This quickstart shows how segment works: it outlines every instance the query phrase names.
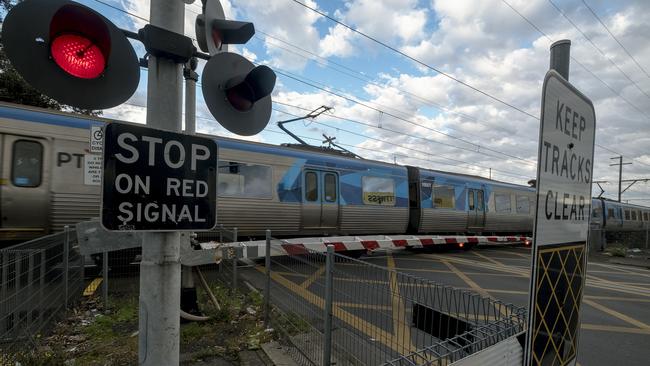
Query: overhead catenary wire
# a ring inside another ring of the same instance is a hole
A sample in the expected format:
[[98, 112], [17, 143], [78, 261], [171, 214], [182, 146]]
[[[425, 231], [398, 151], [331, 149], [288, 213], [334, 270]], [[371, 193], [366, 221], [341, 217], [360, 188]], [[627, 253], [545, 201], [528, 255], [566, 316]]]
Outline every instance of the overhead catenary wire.
[[[369, 105], [350, 97], [334, 91], [330, 88], [323, 87], [309, 81], [303, 80], [303, 79], [288, 72], [276, 69], [275, 72], [278, 74], [327, 93], [345, 100], [359, 105], [394, 118], [408, 123], [417, 127], [425, 129], [439, 134], [444, 135], [463, 142], [480, 149], [490, 151], [518, 160], [524, 161], [530, 163], [535, 163], [531, 161], [518, 156], [506, 153], [481, 145], [454, 136], [421, 124], [416, 123], [406, 118], [398, 116], [394, 114]], [[433, 140], [431, 140], [439, 144], [466, 150], [467, 149], [457, 146]]]
[[[369, 39], [378, 43], [416, 62], [419, 61], [405, 54], [400, 51], [357, 30], [327, 15], [296, 0], [292, 0], [299, 4], [349, 29], [354, 32], [358, 33]], [[128, 15], [148, 22], [149, 20], [145, 18], [114, 6], [101, 0], [93, 0], [98, 3], [119, 11]], [[476, 89], [479, 92], [486, 95], [499, 102], [532, 117], [538, 119], [538, 118], [529, 113], [496, 98], [483, 91]], [[438, 70], [426, 64], [422, 63], [420, 64], [437, 72], [446, 77], [451, 78], [462, 84], [474, 89], [472, 85], [464, 84], [462, 81], [454, 79], [452, 76]], [[605, 84], [609, 89], [616, 93], [612, 88], [594, 74], [590, 70], [583, 66], [583, 68]], [[504, 0], [504, 2], [532, 25], [532, 22], [529, 21], [521, 14]], [[619, 154], [620, 153], [598, 144], [595, 145], [611, 152]], [[645, 166], [650, 166], [640, 161], [636, 158], [631, 158], [634, 160]], [[636, 108], [640, 113], [645, 113], [629, 102], [627, 103]], [[543, 34], [536, 26], [535, 28]], [[624, 100], [625, 100], [622, 96], [618, 95]], [[197, 41], [193, 38], [194, 41]], [[544, 34], [548, 38], [550, 38]]]
[[516, 106], [497, 97], [455, 77], [452, 75], [443, 71], [442, 70], [417, 59], [398, 49], [365, 33], [334, 18], [325, 13], [302, 2], [297, 0], [291, 0], [294, 2], [318, 14], [323, 17], [328, 19], [355, 33], [396, 53], [414, 62], [423, 67], [431, 70], [451, 80], [456, 82], [481, 94], [499, 103], [509, 107], [535, 119], [539, 119], [538, 117]]
[[[399, 131], [384, 127], [379, 127], [375, 125], [348, 118], [335, 115], [331, 113], [327, 113], [327, 116], [333, 118], [361, 125], [372, 128], [394, 133], [399, 135], [431, 142], [436, 142], [436, 141], [428, 139], [427, 138]], [[276, 104], [307, 111], [311, 109], [299, 106], [298, 106], [287, 103], [276, 101], [272, 102]], [[452, 161], [459, 162], [465, 164], [471, 164], [476, 166], [480, 165], [478, 165], [454, 158], [451, 158], [445, 155], [437, 154], [436, 156]], [[499, 159], [502, 158], [492, 155], [481, 153], [484, 155]], [[477, 151], [471, 150], [467, 150], [472, 153], [477, 153]], [[532, 165], [536, 165], [535, 163]]]
[[[571, 55], [571, 60], [608, 88], [612, 93], [616, 95], [622, 100], [632, 107], [640, 113], [646, 116], [645, 112], [632, 103], [615, 90], [607, 83], [599, 77], [588, 68], [572, 56]], [[501, 0], [505, 4], [525, 21], [539, 33], [545, 37], [551, 44], [555, 41], [544, 32], [528, 18], [520, 12], [506, 0]], [[605, 150], [612, 153], [619, 155], [626, 155], [607, 147], [600, 144], [596, 143], [596, 146]], [[640, 164], [646, 166], [650, 167], [650, 165], [642, 162], [637, 158], [631, 158]]]
[[552, 0], [548, 0], [551, 5], [586, 39], [600, 54], [603, 57], [609, 61], [624, 77], [634, 85], [637, 89], [649, 99], [650, 97], [635, 81], [631, 79], [629, 75], [622, 70], [610, 57], [608, 57], [602, 49], [596, 45], [594, 41], [586, 34], [582, 30], [576, 23], [572, 21], [566, 13]]
[[[404, 149], [426, 155], [430, 155], [430, 153], [386, 141], [381, 139], [368, 136], [334, 126], [329, 125], [318, 121], [312, 121], [314, 123], [339, 131], [363, 137], [367, 137], [369, 139], [390, 144]], [[382, 153], [390, 155], [394, 154], [403, 155], [403, 154], [370, 148], [363, 147], [339, 142], [340, 145], [368, 151], [375, 153]], [[495, 169], [492, 169], [493, 172], [498, 172], [502, 175], [524, 179], [530, 179], [530, 177], [522, 175]], [[459, 167], [457, 165], [429, 159], [418, 158], [410, 155], [406, 157], [417, 160], [426, 161], [444, 165]], [[472, 165], [468, 169], [485, 171], [492, 168], [489, 168], [466, 162], [461, 163]], [[297, 117], [298, 115], [275, 108], [273, 110], [290, 116]], [[317, 141], [321, 141], [321, 139], [306, 136], [298, 135], [300, 137], [306, 139]], [[269, 130], [265, 130], [265, 131], [283, 134], [286, 134], [284, 132]]]
[[[266, 44], [286, 51], [299, 56], [316, 62], [320, 65], [331, 69], [360, 81], [366, 82], [372, 85], [383, 88], [386, 86], [379, 83], [367, 76], [362, 72], [328, 59], [285, 40], [273, 35], [263, 32], [258, 29], [257, 32], [274, 41], [264, 40], [260, 37], [256, 36], [257, 39], [266, 42]], [[461, 112], [455, 111], [429, 99], [418, 95], [407, 90], [397, 87], [391, 86], [397, 90], [441, 111], [458, 116], [464, 119], [486, 126], [487, 124], [472, 116]], [[285, 47], [278, 45], [275, 41], [279, 42], [299, 50], [311, 56], [310, 57]], [[467, 134], [467, 132], [458, 130], [452, 127], [446, 128]], [[334, 65], [342, 69], [340, 69], [330, 66]], [[480, 136], [472, 135], [478, 137]]]
[[604, 22], [596, 13], [591, 6], [589, 6], [585, 0], [581, 0], [585, 6], [593, 15], [604, 28], [607, 32], [618, 44], [633, 61], [636, 65], [646, 76], [646, 77], [650, 78], [650, 74], [642, 67], [636, 59], [629, 51], [619, 40], [610, 30]]

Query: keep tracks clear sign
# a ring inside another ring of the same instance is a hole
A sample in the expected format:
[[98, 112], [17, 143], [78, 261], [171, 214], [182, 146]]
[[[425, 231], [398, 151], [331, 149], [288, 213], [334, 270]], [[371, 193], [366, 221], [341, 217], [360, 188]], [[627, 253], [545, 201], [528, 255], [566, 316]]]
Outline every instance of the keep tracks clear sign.
[[104, 137], [104, 163], [102, 193], [101, 223], [108, 230], [151, 231], [208, 230], [216, 226], [217, 144], [212, 139], [158, 130], [125, 124], [112, 123], [106, 126]]
[[543, 86], [537, 181], [537, 209], [535, 222], [527, 338], [525, 360], [525, 365], [574, 365], [576, 361], [580, 319], [580, 307], [586, 275], [587, 246], [591, 204], [591, 191], [593, 171], [593, 159], [595, 136], [595, 112], [592, 102], [555, 71], [551, 70], [546, 75]]

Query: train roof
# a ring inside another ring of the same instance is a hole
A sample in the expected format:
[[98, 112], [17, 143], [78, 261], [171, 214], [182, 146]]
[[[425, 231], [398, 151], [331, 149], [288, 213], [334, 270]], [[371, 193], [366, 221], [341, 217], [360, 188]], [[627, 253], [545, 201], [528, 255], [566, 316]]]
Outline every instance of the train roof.
[[[301, 149], [270, 144], [266, 143], [243, 140], [221, 136], [198, 133], [197, 135], [216, 139], [220, 146], [229, 149], [247, 150], [262, 153], [271, 153], [290, 157], [303, 158], [317, 155], [320, 159], [330, 162], [344, 165], [351, 168], [360, 169], [368, 168], [369, 165], [397, 170], [406, 176], [406, 168], [403, 166], [374, 160], [353, 158], [345, 155], [333, 154], [323, 149]], [[8, 118], [60, 126], [85, 129], [89, 129], [93, 125], [99, 125], [112, 122], [127, 123], [131, 122], [77, 114], [29, 106], [0, 102], [0, 118]]]

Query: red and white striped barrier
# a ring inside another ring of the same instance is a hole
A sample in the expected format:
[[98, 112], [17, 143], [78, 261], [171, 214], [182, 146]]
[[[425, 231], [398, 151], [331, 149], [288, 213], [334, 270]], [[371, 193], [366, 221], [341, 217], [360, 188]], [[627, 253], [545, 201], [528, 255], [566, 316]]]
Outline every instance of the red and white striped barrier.
[[[423, 248], [444, 245], [451, 245], [462, 248], [468, 245], [489, 246], [522, 244], [530, 245], [532, 238], [524, 236], [465, 236], [421, 235], [398, 235], [394, 236], [380, 235], [368, 236], [315, 237], [287, 239], [272, 239], [272, 256], [295, 255], [307, 254], [311, 252], [325, 252], [328, 245], [333, 245], [336, 252], [341, 252], [359, 250], [375, 251], [380, 250], [396, 250], [408, 248]], [[226, 243], [219, 243], [213, 242], [201, 243], [202, 249], [214, 249], [218, 247], [224, 251], [228, 250], [241, 252], [236, 255], [243, 258], [256, 258], [265, 256], [266, 240], [253, 241]]]

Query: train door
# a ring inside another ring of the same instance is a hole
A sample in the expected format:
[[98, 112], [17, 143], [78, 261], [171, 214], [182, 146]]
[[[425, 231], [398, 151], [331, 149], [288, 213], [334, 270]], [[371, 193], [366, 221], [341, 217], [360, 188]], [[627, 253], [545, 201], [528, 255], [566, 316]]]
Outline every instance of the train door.
[[3, 156], [1, 169], [0, 194], [0, 223], [3, 239], [26, 239], [44, 234], [48, 226], [47, 209], [49, 198], [49, 154], [49, 142], [44, 139], [4, 134], [2, 138], [2, 144], [0, 148]]
[[339, 215], [339, 181], [337, 173], [327, 171], [311, 170], [305, 170], [303, 180], [302, 229], [338, 228]]
[[472, 229], [472, 231], [481, 231], [485, 226], [485, 198], [483, 189], [468, 189], [468, 229]]

